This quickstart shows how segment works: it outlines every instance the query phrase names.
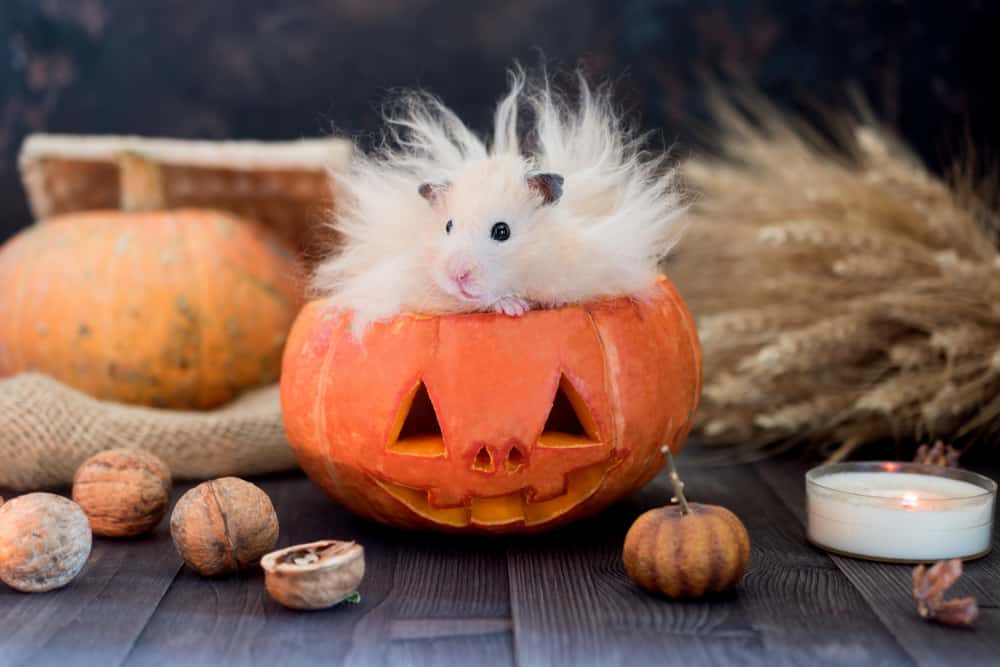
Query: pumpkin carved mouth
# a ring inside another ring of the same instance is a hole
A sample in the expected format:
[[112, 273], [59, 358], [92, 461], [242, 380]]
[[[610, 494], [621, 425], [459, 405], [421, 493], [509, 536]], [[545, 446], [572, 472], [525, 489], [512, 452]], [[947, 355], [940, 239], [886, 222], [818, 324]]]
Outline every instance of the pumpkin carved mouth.
[[452, 507], [435, 507], [429, 502], [429, 492], [381, 480], [375, 480], [380, 487], [415, 513], [436, 523], [455, 527], [478, 526], [497, 526], [522, 522], [528, 526], [550, 521], [580, 504], [599, 489], [612, 465], [610, 461], [596, 464], [566, 474], [566, 493], [547, 500], [532, 502], [525, 498], [525, 492], [518, 492], [492, 497], [472, 497], [467, 505]]
[[[600, 436], [600, 431], [587, 402], [561, 371], [549, 413], [533, 447], [516, 442], [497, 447], [481, 444], [468, 462], [468, 469], [482, 475], [524, 475], [530, 466], [533, 455], [547, 450], [572, 449], [591, 449], [598, 461], [565, 473], [563, 493], [540, 499], [530, 486], [502, 495], [486, 497], [471, 496], [463, 503], [454, 506], [435, 503], [433, 489], [420, 488], [376, 478], [377, 485], [413, 512], [436, 523], [457, 527], [476, 526], [496, 526], [521, 522], [527, 526], [548, 521], [578, 505], [600, 488], [607, 474], [616, 462]], [[401, 403], [386, 448], [388, 452], [422, 458], [448, 458], [450, 450], [445, 441], [431, 397], [423, 381], [419, 381]]]

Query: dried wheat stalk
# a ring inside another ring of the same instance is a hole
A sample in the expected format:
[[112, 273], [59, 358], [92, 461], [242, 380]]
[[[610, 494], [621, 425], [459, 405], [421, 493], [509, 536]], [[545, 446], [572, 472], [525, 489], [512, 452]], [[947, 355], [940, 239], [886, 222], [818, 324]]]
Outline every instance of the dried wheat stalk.
[[688, 160], [683, 169], [685, 180], [698, 197], [687, 234], [667, 268], [698, 318], [705, 359], [705, 393], [698, 424], [709, 453], [746, 459], [805, 444], [842, 458], [864, 443], [889, 437], [918, 441], [931, 437], [950, 439], [1000, 428], [1000, 255], [995, 244], [1000, 213], [966, 181], [953, 187], [929, 173], [906, 147], [864, 113], [835, 121], [824, 135], [750, 95], [716, 101], [722, 134], [717, 155]]

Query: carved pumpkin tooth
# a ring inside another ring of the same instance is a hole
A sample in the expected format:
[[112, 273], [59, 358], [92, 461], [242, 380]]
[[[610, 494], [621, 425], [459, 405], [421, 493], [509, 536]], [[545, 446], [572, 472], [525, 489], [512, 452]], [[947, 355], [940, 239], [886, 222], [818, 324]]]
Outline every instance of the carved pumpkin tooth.
[[472, 498], [470, 507], [471, 511], [470, 522], [474, 524], [483, 526], [509, 524], [524, 521], [524, 503], [521, 493], [516, 492], [510, 494], [489, 498]]
[[525, 524], [530, 526], [546, 522], [569, 512], [596, 493], [603, 483], [608, 471], [608, 466], [604, 463], [600, 463], [571, 472], [566, 477], [566, 493], [551, 499], [537, 502], [525, 503]]

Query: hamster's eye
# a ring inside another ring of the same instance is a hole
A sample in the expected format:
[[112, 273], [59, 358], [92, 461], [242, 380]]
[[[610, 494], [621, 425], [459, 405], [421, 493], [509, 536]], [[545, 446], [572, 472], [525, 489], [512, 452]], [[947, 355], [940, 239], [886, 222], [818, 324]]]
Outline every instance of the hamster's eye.
[[492, 226], [490, 235], [492, 239], [498, 242], [502, 242], [507, 240], [510, 238], [511, 232], [508, 224], [504, 222], [497, 222]]
[[445, 228], [446, 234], [450, 234], [452, 230], [453, 226], [453, 221], [449, 219], [446, 223]]

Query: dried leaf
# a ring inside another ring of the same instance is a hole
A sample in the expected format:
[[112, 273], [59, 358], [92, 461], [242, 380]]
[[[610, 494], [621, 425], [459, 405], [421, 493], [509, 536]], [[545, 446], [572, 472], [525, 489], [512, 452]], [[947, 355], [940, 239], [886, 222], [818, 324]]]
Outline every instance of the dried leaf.
[[921, 444], [918, 448], [913, 462], [924, 464], [955, 468], [959, 467], [958, 462], [962, 452], [958, 449], [950, 445], [945, 445], [941, 440], [937, 440], [933, 445], [926, 444]]
[[956, 626], [969, 625], [978, 617], [978, 606], [974, 597], [954, 598], [946, 601], [943, 597], [947, 590], [961, 577], [963, 567], [961, 559], [952, 559], [938, 562], [929, 569], [924, 565], [917, 566], [913, 572], [913, 596], [918, 615], [922, 618], [936, 621], [943, 624]]
[[934, 611], [933, 619], [940, 623], [947, 625], [964, 626], [971, 625], [978, 617], [979, 609], [974, 597], [969, 596], [967, 597], [950, 599], [942, 602]]

